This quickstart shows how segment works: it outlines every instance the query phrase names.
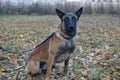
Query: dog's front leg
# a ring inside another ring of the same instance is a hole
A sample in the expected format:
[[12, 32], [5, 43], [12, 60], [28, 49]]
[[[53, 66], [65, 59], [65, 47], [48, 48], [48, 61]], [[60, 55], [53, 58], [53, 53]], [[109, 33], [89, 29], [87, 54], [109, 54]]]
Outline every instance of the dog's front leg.
[[69, 57], [65, 60], [64, 65], [64, 74], [67, 74], [68, 70], [69, 61]]
[[55, 55], [50, 53], [49, 56], [47, 64], [47, 70], [46, 79], [44, 80], [50, 80], [50, 75], [53, 63]]

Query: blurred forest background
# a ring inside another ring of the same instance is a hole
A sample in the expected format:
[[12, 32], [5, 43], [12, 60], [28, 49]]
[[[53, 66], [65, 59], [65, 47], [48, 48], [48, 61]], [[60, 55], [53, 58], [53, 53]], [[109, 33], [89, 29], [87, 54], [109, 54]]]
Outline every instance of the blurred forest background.
[[59, 8], [65, 11], [72, 11], [70, 10], [74, 11], [82, 6], [84, 7], [84, 13], [89, 14], [120, 14], [120, 1], [118, 0], [82, 0], [84, 1], [80, 0], [72, 0], [74, 1], [66, 0], [51, 0], [53, 1], [48, 0], [42, 1], [44, 0], [30, 0], [32, 1], [26, 0], [0, 0], [0, 14], [5, 14], [20, 15], [40, 15], [55, 14], [55, 8]]

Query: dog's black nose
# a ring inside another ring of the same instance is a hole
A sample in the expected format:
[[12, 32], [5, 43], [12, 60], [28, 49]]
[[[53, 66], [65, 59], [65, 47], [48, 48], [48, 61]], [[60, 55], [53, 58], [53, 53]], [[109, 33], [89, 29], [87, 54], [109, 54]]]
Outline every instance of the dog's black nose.
[[70, 26], [69, 29], [70, 31], [74, 30], [74, 26]]

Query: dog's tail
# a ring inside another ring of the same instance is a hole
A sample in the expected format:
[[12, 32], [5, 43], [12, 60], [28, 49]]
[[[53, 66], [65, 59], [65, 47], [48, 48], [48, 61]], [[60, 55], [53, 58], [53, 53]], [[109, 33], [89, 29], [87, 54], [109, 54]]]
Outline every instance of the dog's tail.
[[17, 52], [16, 52], [9, 50], [6, 49], [1, 46], [0, 45], [0, 50], [4, 52], [16, 54], [20, 54], [29, 52], [33, 50], [34, 48], [33, 49], [25, 50]]

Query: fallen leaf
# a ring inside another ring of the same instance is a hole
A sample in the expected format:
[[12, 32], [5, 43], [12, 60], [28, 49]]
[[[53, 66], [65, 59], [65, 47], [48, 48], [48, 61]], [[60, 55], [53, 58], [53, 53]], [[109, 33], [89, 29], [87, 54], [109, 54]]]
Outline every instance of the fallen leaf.
[[116, 68], [120, 70], [120, 66], [116, 66]]
[[8, 71], [4, 68], [0, 68], [0, 72], [5, 72]]
[[106, 76], [106, 79], [104, 80], [111, 80], [110, 77], [111, 76]]
[[14, 54], [10, 56], [10, 59], [13, 60], [17, 59], [17, 55]]
[[107, 52], [104, 56], [104, 59], [109, 60], [112, 56], [108, 53]]

